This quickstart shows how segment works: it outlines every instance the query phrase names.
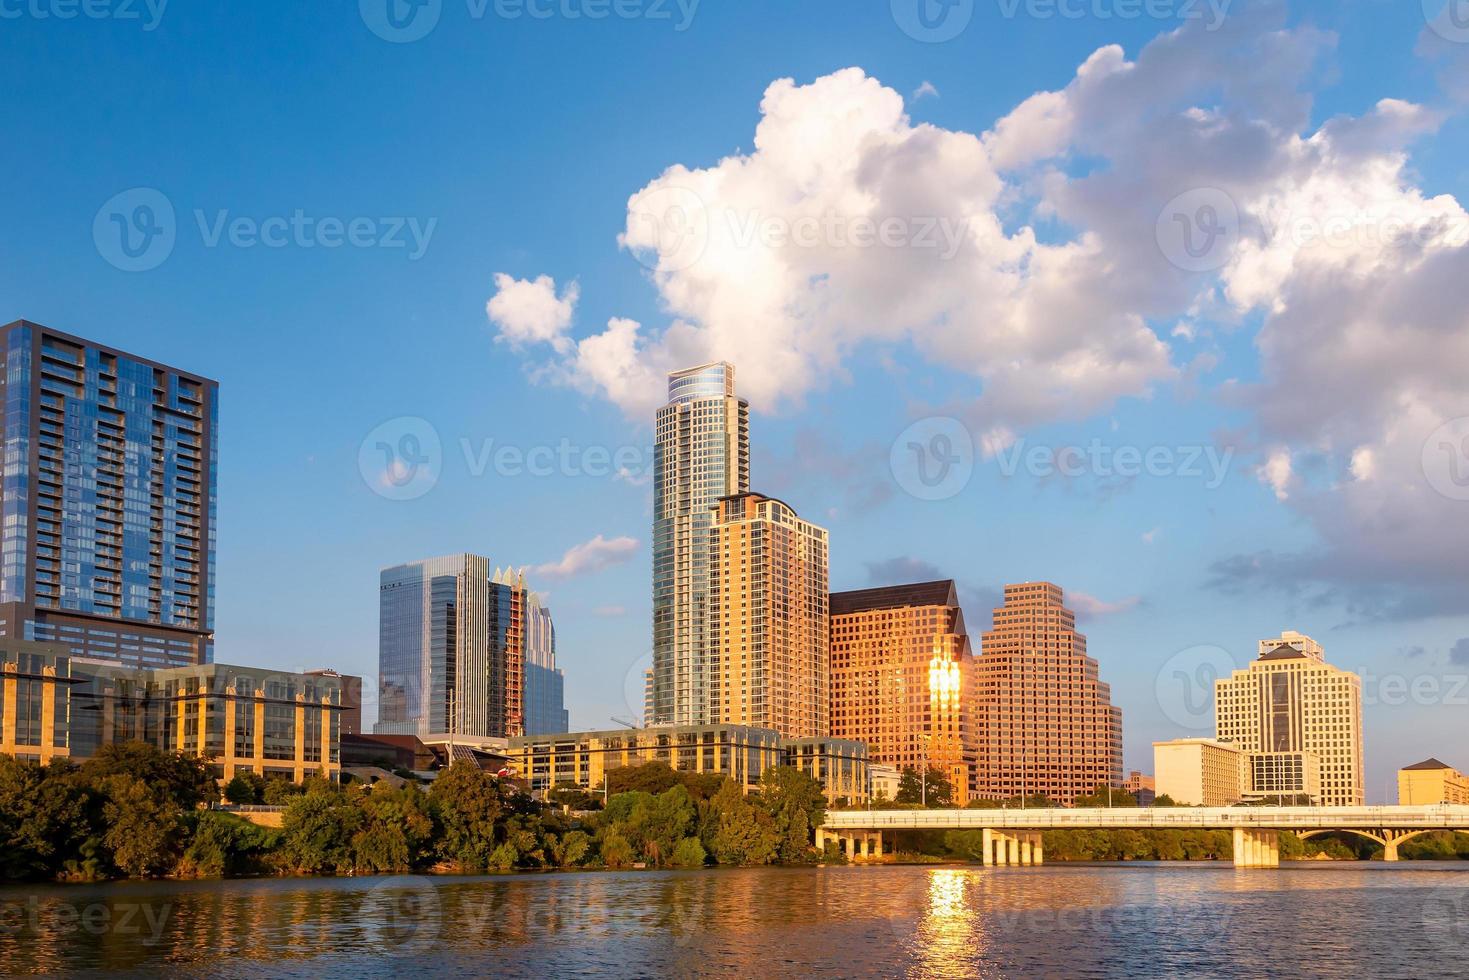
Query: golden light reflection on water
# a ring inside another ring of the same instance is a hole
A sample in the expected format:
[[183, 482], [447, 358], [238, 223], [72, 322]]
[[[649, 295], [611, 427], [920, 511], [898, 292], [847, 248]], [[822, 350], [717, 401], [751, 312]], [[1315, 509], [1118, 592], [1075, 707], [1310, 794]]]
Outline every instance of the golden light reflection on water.
[[977, 899], [980, 895], [979, 884], [983, 873], [960, 869], [940, 868], [927, 871], [927, 901], [912, 948], [913, 962], [908, 972], [909, 977], [967, 977], [983, 975], [981, 969], [989, 944], [984, 911]]

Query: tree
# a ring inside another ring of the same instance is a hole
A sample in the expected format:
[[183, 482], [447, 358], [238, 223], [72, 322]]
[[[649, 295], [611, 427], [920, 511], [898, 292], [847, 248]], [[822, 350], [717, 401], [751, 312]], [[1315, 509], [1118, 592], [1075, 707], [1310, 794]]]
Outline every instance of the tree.
[[621, 793], [640, 792], [656, 795], [681, 784], [682, 780], [679, 773], [666, 763], [654, 761], [643, 765], [617, 768], [608, 771], [606, 775], [608, 796]]
[[1155, 797], [1153, 805], [1155, 807], [1168, 808], [1180, 806], [1169, 794], [1162, 794]]
[[704, 866], [707, 856], [704, 847], [696, 837], [687, 837], [680, 841], [674, 851], [671, 864], [675, 867], [682, 868], [700, 868]]
[[547, 795], [548, 801], [559, 806], [563, 806], [576, 811], [586, 811], [600, 807], [602, 801], [575, 783], [562, 781], [558, 783]]
[[274, 806], [287, 806], [296, 798], [305, 793], [305, 788], [289, 779], [279, 777], [265, 778], [262, 794], [263, 804]]
[[[77, 776], [75, 767], [65, 762], [56, 762], [47, 767], [22, 762], [7, 756], [0, 756], [0, 879], [34, 880], [55, 878], [96, 832], [90, 819], [94, 796]], [[95, 865], [83, 870], [93, 877], [101, 869]]]
[[771, 863], [776, 857], [780, 844], [780, 835], [768, 813], [745, 798], [739, 786], [732, 780], [728, 780], [710, 803], [715, 815], [710, 828], [709, 850], [721, 865], [762, 865]]
[[254, 805], [262, 803], [264, 799], [265, 781], [263, 777], [253, 772], [241, 770], [224, 786], [224, 798], [230, 803], [238, 805]]
[[191, 810], [204, 803], [218, 801], [219, 793], [212, 770], [207, 760], [189, 754], [165, 752], [146, 742], [130, 741], [102, 745], [95, 754], [81, 766], [81, 777], [94, 786], [100, 786], [112, 775], [125, 775], [133, 777], [171, 801], [176, 809]]
[[279, 848], [282, 838], [281, 830], [254, 825], [234, 815], [217, 811], [199, 811], [196, 816], [189, 844], [184, 853], [182, 865], [184, 873], [197, 877], [216, 878], [249, 873], [258, 869], [267, 855]]
[[943, 809], [952, 807], [954, 792], [953, 786], [946, 774], [942, 770], [928, 766], [921, 783], [917, 771], [911, 767], [906, 767], [901, 774], [899, 788], [894, 802], [900, 805], [917, 806], [925, 805], [931, 809]]
[[161, 874], [172, 867], [181, 849], [181, 826], [175, 800], [169, 796], [169, 787], [151, 785], [139, 777], [119, 772], [102, 780], [103, 812], [106, 828], [103, 841], [115, 866], [129, 877], [142, 877]]
[[505, 810], [500, 782], [470, 763], [458, 761], [436, 779], [429, 794], [438, 820], [438, 852], [440, 857], [457, 863], [466, 871], [482, 870], [490, 866], [491, 857], [497, 846], [497, 824]]
[[1109, 787], [1105, 784], [1098, 784], [1092, 794], [1076, 797], [1073, 801], [1073, 806], [1079, 808], [1104, 808], [1108, 807], [1117, 808], [1138, 808], [1138, 802], [1132, 794], [1118, 787]]
[[633, 862], [633, 850], [628, 841], [615, 831], [608, 831], [602, 838], [600, 844], [600, 855], [602, 862], [606, 867], [614, 869], [628, 868]]
[[827, 805], [820, 783], [799, 769], [787, 766], [768, 768], [762, 776], [758, 801], [770, 816], [778, 839], [778, 859], [783, 863], [792, 864], [808, 862], [814, 858], [811, 837], [812, 829], [824, 823]]
[[283, 826], [285, 858], [299, 871], [314, 874], [340, 873], [354, 868], [354, 838], [363, 826], [363, 812], [342, 790], [332, 792], [322, 791], [309, 792], [295, 799], [287, 808], [283, 817]]
[[409, 871], [420, 865], [427, 858], [434, 827], [427, 796], [412, 785], [397, 789], [379, 782], [361, 797], [362, 827], [354, 836], [352, 841], [354, 864], [357, 870], [372, 873]]

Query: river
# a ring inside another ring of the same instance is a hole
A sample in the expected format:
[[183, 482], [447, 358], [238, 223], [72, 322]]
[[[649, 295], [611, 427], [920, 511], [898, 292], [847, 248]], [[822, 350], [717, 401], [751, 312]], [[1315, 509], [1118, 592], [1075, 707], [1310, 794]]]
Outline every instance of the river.
[[1231, 977], [1310, 976], [1346, 979], [1469, 975], [1469, 862], [1400, 864], [1292, 864], [1276, 870], [1239, 871], [1222, 864], [1059, 865], [1006, 869], [907, 866], [557, 874], [464, 878], [425, 877], [118, 883], [95, 886], [8, 886], [0, 889], [0, 972], [58, 974], [91, 971], [138, 976], [558, 977], [562, 976], [817, 977]]

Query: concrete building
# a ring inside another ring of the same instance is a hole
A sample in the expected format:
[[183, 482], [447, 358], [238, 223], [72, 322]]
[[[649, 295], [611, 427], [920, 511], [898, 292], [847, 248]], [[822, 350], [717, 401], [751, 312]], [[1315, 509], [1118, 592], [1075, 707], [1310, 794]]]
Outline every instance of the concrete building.
[[218, 390], [212, 380], [20, 319], [0, 328], [0, 377], [4, 377], [4, 477], [0, 501], [0, 638], [62, 643], [71, 655], [147, 668], [206, 663], [212, 659], [214, 597]]
[[1398, 774], [1398, 804], [1403, 805], [1434, 805], [1438, 804], [1469, 805], [1469, 777], [1435, 758], [1402, 768]]
[[1232, 806], [1243, 800], [1247, 778], [1247, 756], [1236, 745], [1208, 738], [1185, 738], [1154, 743], [1154, 785], [1157, 796], [1167, 796], [1180, 805], [1219, 807]]
[[[504, 738], [524, 733], [526, 723], [527, 631], [544, 639], [550, 613], [543, 611], [532, 621], [532, 599], [523, 575], [507, 569], [493, 569], [486, 558], [462, 553], [383, 569], [380, 584], [380, 701], [375, 733], [426, 735], [449, 732], [468, 737]], [[537, 688], [547, 718], [556, 715], [556, 691]], [[542, 648], [536, 655], [544, 660], [555, 653]], [[549, 678], [542, 678], [554, 685], [554, 665]]]
[[869, 795], [873, 801], [891, 802], [896, 799], [901, 783], [901, 772], [897, 767], [875, 763], [871, 763], [868, 768], [869, 778]]
[[791, 739], [830, 734], [828, 594], [828, 538], [825, 530], [802, 519], [784, 502], [752, 492], [719, 499], [710, 530], [708, 650], [711, 661], [708, 714], [714, 723], [772, 729]]
[[[1282, 776], [1282, 781], [1267, 786], [1245, 788], [1253, 796], [1309, 794], [1313, 779], [1318, 785], [1320, 803], [1331, 806], [1359, 806], [1365, 803], [1361, 679], [1355, 674], [1327, 664], [1322, 647], [1306, 635], [1287, 630], [1280, 637], [1261, 641], [1259, 658], [1246, 668], [1216, 681], [1216, 736], [1248, 753], [1269, 755], [1294, 754], [1300, 758], [1267, 764], [1263, 772]], [[1285, 777], [1300, 774], [1294, 782]]]
[[1308, 751], [1293, 752], [1246, 752], [1246, 780], [1243, 797], [1248, 801], [1270, 801], [1301, 805], [1319, 804], [1322, 800], [1321, 787], [1322, 760], [1316, 753]]
[[736, 397], [734, 366], [721, 362], [697, 366], [669, 374], [668, 404], [657, 412], [655, 427], [655, 465], [653, 495], [653, 663], [650, 689], [646, 696], [645, 719], [649, 725], [700, 725], [713, 720], [713, 658], [709, 648], [711, 536], [715, 505], [722, 498], [750, 491], [749, 405]]
[[532, 791], [545, 791], [557, 785], [572, 784], [594, 793], [604, 789], [607, 774], [616, 769], [660, 761], [677, 770], [698, 773], [714, 773], [731, 777], [747, 792], [757, 787], [765, 770], [782, 765], [795, 766], [820, 781], [829, 800], [845, 799], [856, 805], [867, 802], [868, 774], [866, 748], [862, 743], [828, 738], [784, 739], [774, 730], [736, 725], [707, 725], [601, 731], [510, 738], [508, 752], [512, 767]]
[[1041, 794], [1060, 804], [1070, 805], [1075, 797], [1092, 793], [1098, 785], [1120, 785], [1122, 778], [1122, 718], [1120, 709], [1110, 704], [1110, 687], [1099, 679], [1098, 662], [1087, 655], [1085, 636], [1076, 632], [1074, 613], [1063, 605], [1063, 589], [1049, 582], [1006, 585], [1004, 606], [994, 610], [993, 629], [984, 633], [977, 671], [974, 714], [977, 736], [978, 755], [972, 792], [980, 798], [1002, 799]]
[[343, 735], [357, 735], [364, 734], [362, 726], [362, 691], [363, 679], [359, 676], [342, 674], [335, 670], [327, 668], [307, 671], [305, 675], [335, 678], [340, 679], [342, 695], [341, 730]]
[[341, 678], [217, 664], [167, 668], [142, 668], [71, 656], [64, 645], [0, 641], [0, 753], [43, 764], [59, 758], [86, 760], [107, 744], [141, 739], [167, 751], [178, 751], [210, 757], [217, 778], [226, 781], [242, 770], [299, 782], [319, 772], [336, 781], [340, 770]]
[[831, 735], [866, 742], [871, 760], [894, 770], [940, 768], [954, 787], [956, 806], [967, 804], [978, 751], [972, 710], [976, 668], [953, 580], [836, 593], [830, 597]]
[[1140, 806], [1152, 806], [1156, 798], [1156, 782], [1153, 776], [1145, 774], [1140, 771], [1133, 770], [1122, 784], [1122, 788], [1136, 799]]
[[525, 661], [525, 733], [530, 735], [560, 733], [569, 729], [569, 714], [564, 705], [565, 689], [565, 675], [556, 665], [556, 632], [550, 609], [543, 605], [538, 594], [529, 593], [526, 600]]

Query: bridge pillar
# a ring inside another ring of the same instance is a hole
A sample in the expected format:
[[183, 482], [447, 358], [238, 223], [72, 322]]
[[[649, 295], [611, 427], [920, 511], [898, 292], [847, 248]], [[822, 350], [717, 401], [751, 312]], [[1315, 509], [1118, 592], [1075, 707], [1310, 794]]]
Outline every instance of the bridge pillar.
[[987, 867], [995, 865], [994, 848], [994, 833], [990, 828], [985, 828], [981, 830], [982, 838], [982, 864]]
[[1039, 831], [1033, 833], [1033, 865], [1040, 866], [1044, 864], [1044, 852], [1043, 833]]
[[1279, 834], [1272, 830], [1260, 830], [1238, 827], [1234, 828], [1234, 864], [1236, 868], [1279, 868]]
[[1026, 833], [1021, 835], [1019, 843], [1020, 848], [1021, 866], [1032, 866], [1033, 862], [1033, 843], [1031, 835]]
[[1020, 863], [1019, 846], [1019, 840], [1012, 834], [1007, 834], [1005, 838], [1005, 842], [1007, 853], [1006, 865], [1010, 866], [1016, 866]]
[[880, 859], [884, 856], [883, 843], [883, 836], [881, 831], [874, 832], [874, 842], [875, 850], [873, 856]]

